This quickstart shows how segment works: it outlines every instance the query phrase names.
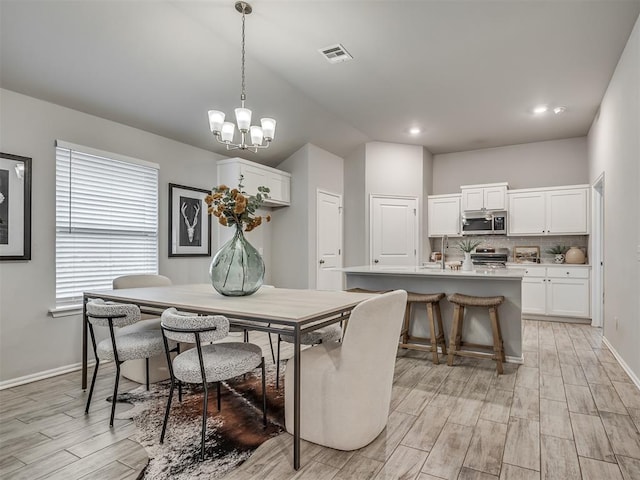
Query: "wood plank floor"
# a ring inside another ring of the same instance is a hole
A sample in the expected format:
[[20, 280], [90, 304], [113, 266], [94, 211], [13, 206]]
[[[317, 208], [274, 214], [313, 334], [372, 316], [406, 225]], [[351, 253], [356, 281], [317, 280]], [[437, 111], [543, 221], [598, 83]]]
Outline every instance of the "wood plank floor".
[[[427, 353], [401, 350], [397, 358], [391, 410], [387, 429], [371, 445], [354, 452], [340, 452], [303, 442], [301, 471], [292, 471], [291, 436], [285, 433], [264, 443], [248, 461], [225, 478], [229, 480], [273, 479], [278, 480], [297, 479], [348, 480], [356, 479], [459, 480], [597, 479], [640, 480], [640, 393], [602, 342], [601, 330], [585, 325], [524, 321], [524, 366], [506, 365], [504, 375], [496, 376], [494, 362], [472, 359], [457, 360], [454, 367], [432, 365]], [[148, 459], [143, 449], [133, 440], [134, 426], [126, 420], [116, 420], [116, 429], [108, 429], [109, 404], [101, 400], [111, 393], [114, 371], [111, 365], [101, 370], [91, 414], [84, 416], [85, 393], [79, 389], [79, 372], [0, 391], [0, 478], [15, 479], [120, 479], [135, 478]], [[269, 358], [266, 335], [251, 333], [251, 340], [260, 344]], [[122, 384], [122, 392], [138, 385], [125, 380]]]

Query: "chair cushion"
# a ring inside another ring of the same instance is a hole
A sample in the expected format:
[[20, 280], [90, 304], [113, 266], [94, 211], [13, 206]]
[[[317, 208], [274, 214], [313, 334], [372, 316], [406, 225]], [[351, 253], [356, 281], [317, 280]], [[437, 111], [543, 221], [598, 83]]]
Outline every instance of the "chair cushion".
[[[251, 343], [231, 342], [202, 345], [204, 369], [207, 382], [217, 382], [238, 376], [248, 372], [259, 366], [262, 361], [262, 351], [260, 347]], [[197, 348], [193, 348], [177, 355], [173, 361], [173, 368], [175, 377], [182, 381], [189, 383], [202, 383], [201, 372]]]
[[[119, 360], [123, 361], [135, 359], [148, 358], [159, 354], [164, 353], [164, 345], [161, 330], [145, 330], [116, 336], [116, 347], [118, 351]], [[109, 337], [98, 344], [97, 348], [98, 358], [101, 360], [113, 360], [114, 357], [111, 338]], [[175, 345], [170, 344], [170, 348]]]
[[504, 296], [482, 297], [476, 296], [472, 296], [455, 293], [448, 297], [449, 302], [464, 306], [489, 307], [494, 307], [499, 305], [503, 303], [505, 298]]
[[[342, 336], [342, 328], [337, 324], [333, 324], [316, 330], [302, 334], [300, 341], [301, 344], [306, 345], [313, 345], [328, 342], [334, 342], [340, 340]], [[281, 340], [290, 343], [294, 343], [294, 339], [293, 335], [281, 335]]]
[[115, 331], [117, 337], [123, 335], [145, 331], [161, 331], [161, 319], [158, 317], [145, 320], [141, 320], [131, 325], [126, 326], [121, 328]]

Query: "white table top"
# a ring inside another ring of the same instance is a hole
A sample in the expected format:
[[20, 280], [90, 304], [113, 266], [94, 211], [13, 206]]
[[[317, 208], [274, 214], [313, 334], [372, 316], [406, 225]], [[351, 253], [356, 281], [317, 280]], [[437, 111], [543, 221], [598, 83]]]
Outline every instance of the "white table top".
[[161, 308], [175, 307], [180, 310], [209, 314], [219, 314], [234, 318], [277, 323], [287, 325], [304, 324], [352, 309], [357, 304], [373, 296], [375, 294], [357, 293], [341, 291], [327, 291], [277, 288], [262, 288], [252, 295], [240, 297], [226, 297], [219, 294], [208, 284], [192, 284], [142, 288], [98, 290], [85, 292], [85, 296], [93, 298], [101, 298], [114, 301], [135, 303], [143, 306]]

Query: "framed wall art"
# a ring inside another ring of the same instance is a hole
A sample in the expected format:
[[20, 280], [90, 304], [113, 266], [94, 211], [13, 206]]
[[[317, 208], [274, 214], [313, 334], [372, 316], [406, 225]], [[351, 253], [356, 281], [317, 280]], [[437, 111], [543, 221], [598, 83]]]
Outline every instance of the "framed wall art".
[[516, 263], [540, 263], [540, 246], [514, 246], [514, 259]]
[[31, 260], [31, 207], [32, 173], [31, 158], [4, 153], [0, 153], [0, 261], [15, 260]]
[[207, 211], [208, 207], [204, 200], [209, 190], [169, 183], [169, 257], [184, 257], [211, 256], [211, 216]]

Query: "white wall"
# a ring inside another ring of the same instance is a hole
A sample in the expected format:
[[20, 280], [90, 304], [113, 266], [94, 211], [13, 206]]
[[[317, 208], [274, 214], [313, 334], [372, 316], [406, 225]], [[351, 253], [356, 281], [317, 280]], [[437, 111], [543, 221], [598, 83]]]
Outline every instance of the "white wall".
[[604, 319], [604, 335], [636, 375], [640, 378], [640, 304], [638, 299], [640, 290], [640, 80], [640, 22], [639, 18], [616, 68], [601, 104], [599, 115], [594, 122], [588, 135], [589, 147], [589, 179], [592, 184], [604, 171], [604, 217], [605, 221], [604, 238], [604, 284], [605, 296]]
[[293, 288], [316, 288], [317, 249], [316, 240], [317, 218], [317, 190], [320, 189], [342, 195], [344, 187], [343, 159], [311, 144], [306, 144], [276, 168], [292, 173], [291, 206], [274, 210], [272, 224], [272, 281], [275, 286]]
[[[216, 184], [216, 160], [224, 157], [136, 129], [5, 90], [0, 90], [0, 151], [33, 158], [32, 241], [32, 260], [27, 262], [0, 262], [0, 382], [73, 364], [80, 363], [82, 320], [80, 315], [52, 318], [47, 311], [55, 305], [55, 143], [57, 139], [154, 162], [160, 164], [159, 181], [159, 271], [177, 283], [208, 282], [209, 257], [187, 258], [168, 258], [167, 244], [168, 212], [168, 182], [209, 189]], [[212, 251], [217, 249], [217, 241], [214, 228]]]
[[447, 154], [435, 155], [433, 162], [433, 194], [459, 193], [461, 185], [508, 182], [511, 189], [571, 185], [588, 183], [588, 157], [586, 136], [568, 139], [524, 144]]
[[343, 201], [344, 209], [344, 249], [343, 262], [344, 266], [352, 266], [368, 264], [367, 249], [367, 243], [365, 199], [365, 143], [345, 158], [344, 167], [344, 180], [346, 188]]
[[309, 174], [308, 153], [309, 146], [305, 145], [283, 162], [276, 167], [291, 174], [291, 206], [274, 209], [272, 216], [272, 225], [273, 239], [271, 248], [272, 262], [279, 267], [272, 272], [271, 279], [272, 284], [278, 287], [293, 288], [305, 288], [308, 276], [307, 248], [309, 241], [309, 232], [307, 227], [308, 197], [306, 186]]

